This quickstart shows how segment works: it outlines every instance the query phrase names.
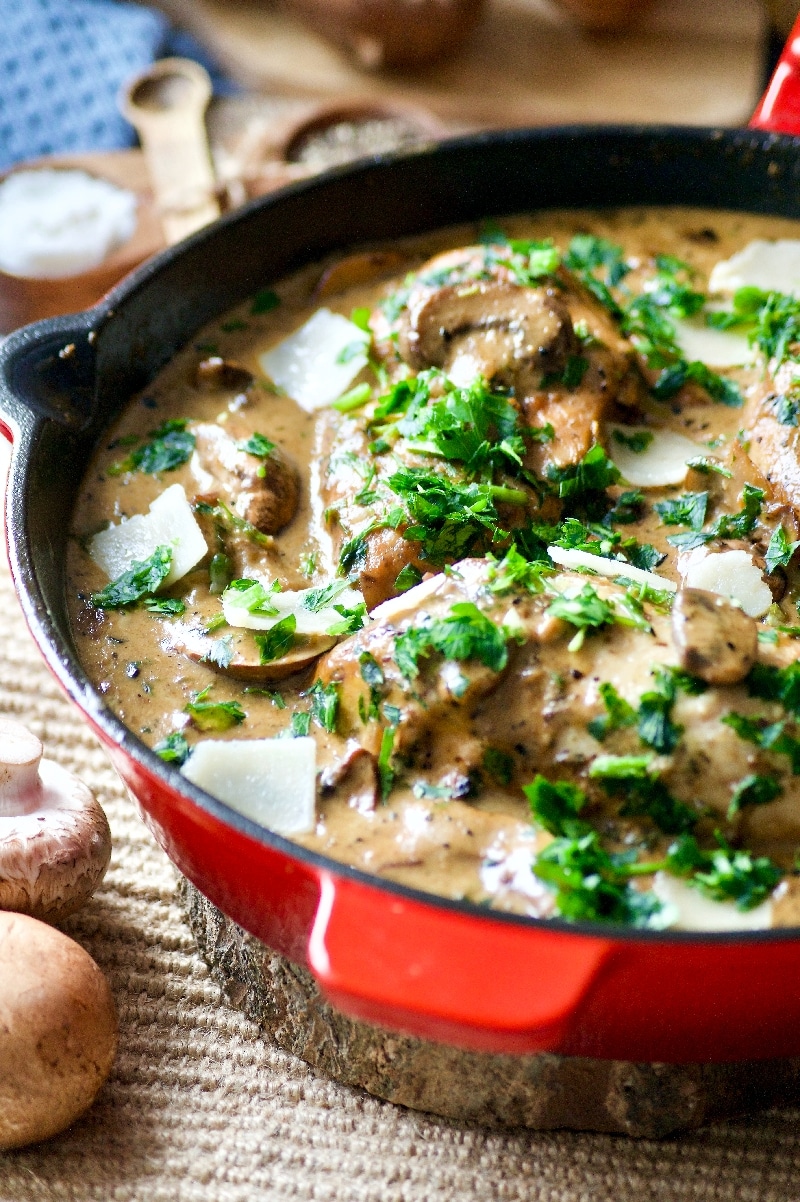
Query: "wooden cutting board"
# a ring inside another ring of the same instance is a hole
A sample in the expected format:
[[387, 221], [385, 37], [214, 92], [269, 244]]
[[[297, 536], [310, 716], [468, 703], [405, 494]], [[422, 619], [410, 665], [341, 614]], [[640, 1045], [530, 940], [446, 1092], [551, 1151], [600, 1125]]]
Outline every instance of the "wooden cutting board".
[[488, 126], [582, 122], [662, 122], [732, 125], [745, 123], [761, 92], [767, 17], [760, 0], [656, 0], [623, 36], [603, 37], [586, 34], [551, 0], [487, 0], [485, 16], [466, 45], [447, 61], [413, 74], [365, 72], [283, 9], [279, 0], [155, 0], [173, 21], [193, 33], [214, 52], [229, 74], [246, 87], [267, 93], [332, 100], [355, 95], [385, 100], [396, 99], [426, 107], [445, 120]]

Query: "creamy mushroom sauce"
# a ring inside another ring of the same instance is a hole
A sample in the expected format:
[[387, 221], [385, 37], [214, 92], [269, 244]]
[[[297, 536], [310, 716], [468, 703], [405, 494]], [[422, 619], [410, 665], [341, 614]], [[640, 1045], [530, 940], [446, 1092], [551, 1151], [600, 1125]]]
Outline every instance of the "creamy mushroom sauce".
[[[797, 419], [790, 404], [784, 425], [774, 420], [774, 394], [791, 395], [766, 375], [763, 358], [752, 367], [720, 369], [743, 390], [743, 409], [714, 402], [699, 384], [686, 383], [667, 400], [655, 401], [646, 388], [664, 371], [624, 348], [608, 314], [577, 288], [535, 280], [540, 360], [522, 363], [513, 325], [464, 336], [464, 313], [448, 318], [436, 309], [425, 331], [420, 314], [436, 289], [459, 293], [459, 302], [480, 309], [474, 252], [446, 260], [427, 289], [407, 278], [436, 254], [478, 244], [480, 230], [465, 227], [396, 245], [372, 261], [340, 255], [276, 284], [277, 306], [246, 305], [202, 331], [126, 410], [102, 440], [86, 475], [72, 520], [67, 589], [75, 638], [84, 667], [113, 712], [151, 747], [181, 730], [190, 746], [203, 737], [184, 707], [202, 689], [213, 702], [238, 701], [247, 718], [214, 738], [268, 737], [287, 733], [294, 713], [308, 711], [313, 680], [337, 686], [338, 710], [334, 732], [310, 723], [318, 748], [317, 823], [298, 843], [386, 878], [449, 897], [539, 916], [595, 917], [659, 926], [658, 903], [636, 909], [658, 866], [687, 835], [707, 859], [682, 871], [720, 877], [719, 841], [775, 863], [784, 875], [772, 898], [771, 922], [790, 926], [800, 920], [792, 875], [800, 840], [800, 792], [791, 768], [797, 702], [755, 696], [746, 663], [730, 683], [697, 685], [668, 671], [680, 662], [667, 603], [632, 602], [633, 625], [610, 620], [585, 628], [559, 618], [554, 589], [589, 587], [602, 605], [625, 596], [625, 588], [606, 578], [569, 572], [540, 578], [542, 591], [502, 587], [502, 571], [483, 558], [490, 538], [466, 540], [465, 564], [426, 583], [441, 567], [402, 534], [410, 519], [368, 534], [368, 556], [348, 563], [371, 608], [395, 592], [394, 580], [406, 563], [423, 583], [388, 606], [380, 619], [283, 680], [262, 680], [251, 632], [204, 628], [220, 612], [220, 596], [209, 591], [211, 552], [227, 553], [235, 576], [279, 581], [286, 590], [334, 580], [343, 543], [368, 528], [377, 511], [370, 495], [387, 475], [409, 465], [453, 477], [464, 467], [420, 447], [431, 434], [397, 440], [391, 416], [364, 428], [393, 381], [437, 357], [457, 373], [496, 357], [514, 366], [520, 427], [554, 428], [554, 438], [523, 442], [526, 482], [512, 457], [495, 456], [477, 478], [499, 482], [497, 525], [503, 529], [587, 515], [582, 503], [542, 495], [529, 482], [581, 459], [596, 442], [613, 458], [620, 446], [600, 420], [677, 431], [731, 475], [691, 469], [679, 485], [645, 489], [632, 522], [605, 527], [667, 556], [653, 571], [679, 581], [679, 553], [666, 536], [690, 532], [692, 524], [665, 525], [653, 504], [708, 491], [705, 530], [723, 514], [741, 514], [745, 482], [765, 493], [749, 531], [724, 531], [706, 545], [710, 551], [744, 549], [762, 570], [769, 537], [782, 522], [789, 546], [796, 537]], [[213, 423], [239, 440], [260, 432], [298, 467], [300, 482], [298, 510], [287, 526], [259, 542], [201, 512], [210, 555], [165, 594], [186, 602], [183, 616], [159, 616], [138, 605], [104, 611], [89, 600], [109, 582], [85, 550], [92, 533], [140, 512], [174, 482], [208, 508], [221, 494], [199, 453], [169, 472], [126, 470], [126, 455], [169, 419], [185, 419], [200, 443]], [[577, 231], [620, 244], [631, 269], [620, 283], [634, 295], [656, 274], [655, 255], [677, 256], [695, 273], [674, 276], [704, 292], [711, 268], [754, 238], [800, 237], [800, 223], [743, 215], [673, 209], [546, 213], [501, 222], [507, 237], [553, 240], [563, 253]], [[359, 308], [372, 311], [374, 355], [389, 373], [386, 387], [369, 367], [356, 380], [370, 384], [373, 401], [344, 415], [328, 407], [310, 416], [265, 380], [258, 358], [324, 306], [348, 317]], [[451, 617], [453, 604], [473, 601], [501, 633], [509, 664], [504, 668], [427, 643], [405, 676], [397, 664], [397, 635]], [[779, 668], [796, 661], [798, 642], [779, 626], [797, 626], [797, 575], [792, 563], [765, 576], [777, 604], [759, 619], [758, 663]], [[201, 658], [226, 634], [255, 670], [244, 680]], [[486, 271], [487, 306], [520, 302], [520, 288], [504, 267]], [[540, 784], [535, 822], [524, 790], [538, 775], [586, 792], [557, 791], [553, 819]], [[405, 308], [393, 327], [380, 303], [409, 289], [416, 329]], [[631, 486], [620, 479], [594, 515], [596, 524]], [[627, 757], [606, 778], [590, 774], [602, 757]], [[214, 355], [247, 369], [214, 372]], [[740, 716], [739, 731], [719, 720], [730, 712]], [[781, 454], [785, 461], [775, 481], [767, 478]], [[510, 383], [500, 364], [495, 391]], [[724, 648], [710, 646], [711, 672]], [[493, 548], [502, 561], [509, 539]]]

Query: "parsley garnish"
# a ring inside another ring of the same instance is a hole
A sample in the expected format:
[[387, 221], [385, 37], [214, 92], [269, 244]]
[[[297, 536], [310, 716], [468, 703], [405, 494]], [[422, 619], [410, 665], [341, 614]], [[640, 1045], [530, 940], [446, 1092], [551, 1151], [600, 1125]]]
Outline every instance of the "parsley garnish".
[[654, 509], [664, 525], [683, 525], [700, 532], [705, 521], [709, 496], [708, 490], [700, 492], [688, 492], [674, 499], [654, 503]]
[[145, 609], [149, 612], [168, 617], [175, 617], [183, 615], [186, 610], [185, 602], [180, 599], [172, 598], [151, 598], [145, 599], [144, 604]]
[[114, 465], [111, 474], [118, 474], [124, 471], [138, 470], [148, 474], [154, 474], [175, 469], [189, 460], [196, 444], [195, 436], [186, 430], [187, 419], [170, 419], [149, 434], [150, 441], [135, 450], [121, 463]]
[[276, 616], [279, 611], [271, 599], [274, 594], [280, 590], [280, 584], [276, 579], [267, 590], [258, 580], [248, 578], [240, 578], [232, 581], [223, 594], [223, 601], [236, 608], [241, 608], [254, 615]]
[[557, 837], [534, 858], [532, 869], [535, 875], [554, 890], [557, 914], [568, 921], [601, 921], [658, 929], [664, 925], [660, 919], [663, 907], [654, 893], [640, 891], [630, 884], [629, 864], [623, 857], [611, 855], [601, 846], [597, 832], [592, 830], [577, 837]]
[[395, 774], [392, 764], [392, 756], [396, 732], [396, 726], [392, 725], [383, 729], [377, 764], [381, 786], [382, 799], [385, 801], [388, 797], [394, 782]]
[[368, 616], [365, 603], [361, 602], [350, 608], [343, 605], [335, 604], [332, 608], [341, 615], [341, 620], [328, 627], [326, 633], [331, 636], [342, 637], [355, 633], [363, 628], [367, 624]]
[[349, 580], [336, 580], [321, 588], [309, 590], [302, 601], [302, 607], [310, 612], [317, 613], [332, 606], [337, 597], [349, 586]]
[[405, 679], [411, 679], [419, 675], [419, 660], [435, 652], [448, 660], [460, 662], [476, 660], [498, 673], [506, 666], [508, 657], [505, 631], [493, 623], [472, 602], [459, 602], [453, 605], [445, 618], [432, 620], [422, 625], [410, 627], [395, 638], [395, 661]]
[[578, 463], [561, 467], [551, 464], [547, 470], [547, 479], [557, 485], [558, 496], [572, 506], [605, 491], [607, 487], [617, 483], [621, 477], [621, 473], [612, 460], [608, 458], [600, 444], [594, 444]]
[[765, 557], [765, 565], [767, 573], [771, 574], [779, 567], [787, 567], [793, 555], [800, 545], [800, 540], [791, 542], [782, 526], [778, 526], [774, 530], [769, 543]]
[[735, 786], [727, 812], [727, 817], [730, 821], [744, 806], [760, 805], [770, 803], [783, 793], [781, 783], [772, 775], [748, 774]]
[[256, 315], [268, 313], [280, 305], [280, 299], [274, 290], [266, 288], [258, 292], [253, 299], [250, 310], [251, 314]]
[[294, 712], [291, 717], [289, 730], [288, 733], [290, 737], [306, 737], [310, 734], [311, 714], [308, 712]]
[[91, 595], [91, 604], [98, 609], [119, 609], [133, 604], [144, 597], [154, 594], [168, 576], [172, 565], [173, 552], [170, 546], [160, 545], [147, 560], [133, 562], [131, 567], [110, 583], [101, 592]]
[[577, 651], [582, 647], [587, 629], [597, 629], [615, 621], [615, 610], [609, 602], [601, 598], [593, 587], [587, 582], [578, 594], [570, 596], [562, 594], [554, 599], [546, 612], [550, 616], [562, 619], [577, 627], [578, 631], [567, 647], [571, 651]]
[[786, 755], [789, 759], [793, 775], [800, 775], [800, 740], [785, 731], [786, 721], [769, 723], [762, 719], [752, 719], [731, 711], [720, 720], [732, 728], [741, 739], [772, 753]]
[[221, 732], [243, 722], [247, 716], [238, 701], [212, 702], [206, 700], [211, 688], [207, 686], [204, 690], [194, 695], [191, 701], [185, 705], [184, 711], [190, 715], [193, 723], [197, 728], [203, 731]]
[[422, 573], [412, 564], [406, 564], [401, 570], [395, 580], [394, 588], [400, 594], [405, 592], [414, 587], [422, 581]]
[[590, 734], [601, 743], [607, 735], [617, 730], [635, 725], [637, 721], [637, 712], [625, 699], [620, 696], [611, 682], [601, 682], [598, 691], [607, 712], [589, 722], [587, 728]]
[[677, 684], [675, 677], [668, 669], [657, 667], [653, 671], [656, 682], [656, 688], [641, 695], [638, 716], [638, 733], [641, 741], [661, 754], [670, 754], [677, 745], [683, 728], [672, 721], [672, 709], [676, 698]]
[[254, 639], [259, 651], [259, 664], [268, 664], [286, 655], [294, 644], [297, 621], [295, 615], [290, 613], [270, 628], [267, 632], [254, 634]]
[[645, 451], [653, 440], [654, 436], [652, 432], [640, 430], [629, 435], [619, 428], [615, 428], [613, 432], [613, 440], [626, 447], [634, 453], [639, 454]]
[[486, 772], [501, 785], [507, 786], [511, 783], [514, 773], [514, 761], [511, 755], [497, 748], [487, 747], [483, 754], [482, 765]]
[[335, 732], [340, 700], [339, 691], [339, 685], [335, 682], [331, 682], [327, 685], [318, 680], [308, 691], [306, 695], [311, 698], [311, 715], [314, 720], [321, 728], [330, 733]]
[[669, 848], [664, 868], [674, 875], [686, 878], [688, 884], [713, 900], [721, 902], [732, 901], [742, 911], [750, 910], [765, 900], [773, 890], [782, 876], [781, 870], [767, 857], [754, 857], [748, 851], [732, 849], [717, 831], [716, 837], [719, 847], [711, 852], [701, 851], [694, 837], [686, 834]]
[[181, 766], [189, 757], [191, 750], [183, 732], [173, 732], [154, 746], [153, 750], [163, 761]]
[[239, 450], [247, 453], [259, 458], [267, 458], [275, 448], [275, 444], [262, 434], [256, 432], [245, 441], [237, 444]]
[[787, 710], [796, 716], [800, 716], [800, 662], [795, 661], [782, 668], [778, 668], [772, 665], [757, 663], [752, 667], [745, 681], [749, 695], [763, 700], [780, 702]]
[[648, 755], [634, 756], [600, 756], [593, 761], [589, 770], [590, 778], [600, 780], [607, 793], [622, 798], [624, 803], [620, 811], [623, 816], [634, 816], [643, 815], [649, 817], [659, 829], [668, 834], [677, 834], [692, 830], [696, 824], [698, 815], [693, 809], [674, 797], [656, 774], [652, 773], [653, 755]]

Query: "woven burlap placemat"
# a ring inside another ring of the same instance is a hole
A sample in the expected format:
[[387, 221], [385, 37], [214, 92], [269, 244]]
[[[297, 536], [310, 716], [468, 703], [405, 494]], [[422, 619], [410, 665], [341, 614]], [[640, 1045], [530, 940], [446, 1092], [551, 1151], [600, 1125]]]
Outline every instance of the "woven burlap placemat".
[[92, 1110], [63, 1135], [37, 1147], [0, 1155], [0, 1202], [207, 1202], [282, 1202], [289, 1199], [353, 1202], [639, 1202], [646, 1199], [704, 1202], [792, 1202], [800, 1199], [800, 1111], [786, 1109], [716, 1125], [661, 1143], [573, 1133], [496, 1132], [425, 1117], [316, 1076], [303, 1062], [269, 1045], [252, 1023], [226, 1003], [195, 948], [175, 895], [176, 876], [145, 827], [96, 740], [51, 678], [24, 626], [4, 561], [0, 563], [0, 711], [23, 719], [44, 741], [47, 754], [82, 776], [104, 801], [115, 846], [109, 872], [96, 897], [65, 926], [97, 961], [110, 979], [120, 1018], [120, 1047], [113, 1072]]

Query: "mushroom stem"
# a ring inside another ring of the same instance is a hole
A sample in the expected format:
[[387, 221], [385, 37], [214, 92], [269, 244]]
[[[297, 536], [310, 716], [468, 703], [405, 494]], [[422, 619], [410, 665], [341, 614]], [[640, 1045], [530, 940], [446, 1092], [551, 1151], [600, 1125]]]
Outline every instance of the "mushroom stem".
[[12, 719], [2, 718], [0, 722], [0, 816], [4, 817], [28, 814], [40, 807], [42, 799], [42, 786], [39, 774], [39, 768], [43, 750], [40, 740], [23, 726]]

